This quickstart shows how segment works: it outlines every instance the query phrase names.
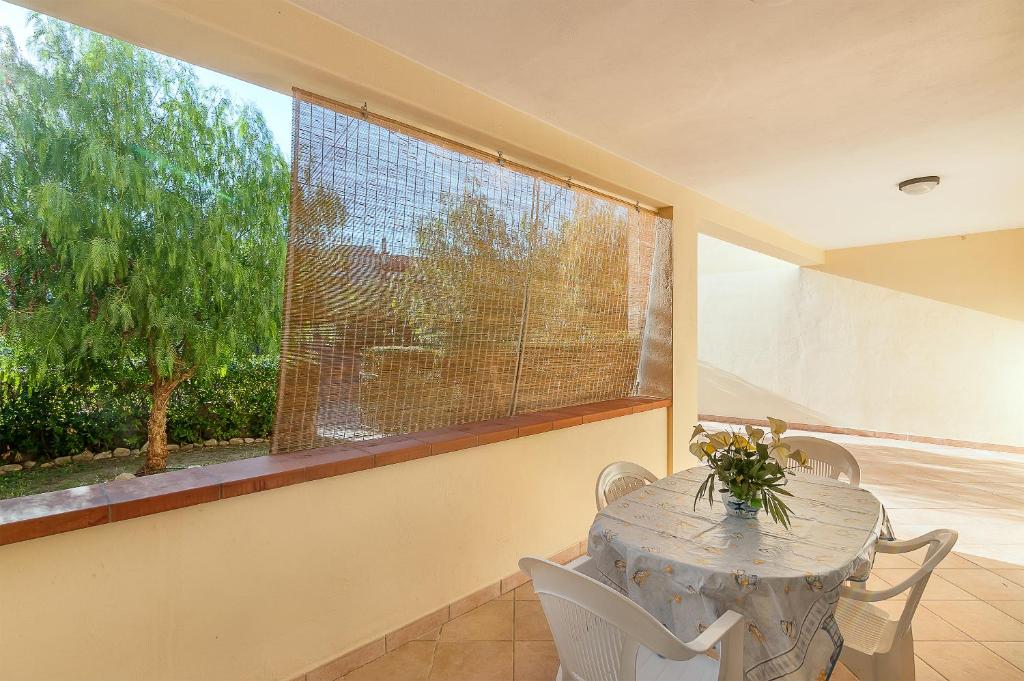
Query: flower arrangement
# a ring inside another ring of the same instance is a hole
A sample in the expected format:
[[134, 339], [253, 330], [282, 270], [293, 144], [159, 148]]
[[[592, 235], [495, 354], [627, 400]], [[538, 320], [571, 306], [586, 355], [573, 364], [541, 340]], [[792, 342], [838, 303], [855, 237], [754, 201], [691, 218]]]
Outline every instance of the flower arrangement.
[[709, 432], [700, 425], [696, 426], [690, 439], [690, 451], [712, 470], [698, 490], [694, 503], [694, 509], [698, 501], [707, 496], [712, 505], [716, 478], [722, 486], [719, 491], [730, 515], [752, 519], [761, 508], [765, 509], [774, 521], [789, 529], [790, 509], [780, 497], [793, 495], [783, 488], [787, 473], [786, 462], [792, 460], [805, 467], [807, 460], [806, 454], [780, 441], [788, 426], [783, 420], [768, 417], [770, 432], [749, 425], [745, 426], [745, 434], [727, 431]]

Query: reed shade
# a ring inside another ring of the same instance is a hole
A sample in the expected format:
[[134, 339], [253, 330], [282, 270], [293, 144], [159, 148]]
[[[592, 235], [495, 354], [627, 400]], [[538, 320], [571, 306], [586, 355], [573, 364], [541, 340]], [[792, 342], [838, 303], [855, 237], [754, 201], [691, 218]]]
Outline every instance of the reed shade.
[[[290, 452], [345, 441], [406, 433], [637, 394], [642, 350], [646, 343], [660, 358], [645, 358], [663, 387], [670, 372], [671, 343], [663, 326], [671, 327], [668, 258], [671, 223], [649, 211], [496, 159], [483, 153], [298, 90], [293, 103], [293, 172], [278, 408], [275, 425], [274, 452]], [[652, 315], [650, 300], [666, 308]], [[660, 331], [652, 332], [652, 320], [662, 319]]]

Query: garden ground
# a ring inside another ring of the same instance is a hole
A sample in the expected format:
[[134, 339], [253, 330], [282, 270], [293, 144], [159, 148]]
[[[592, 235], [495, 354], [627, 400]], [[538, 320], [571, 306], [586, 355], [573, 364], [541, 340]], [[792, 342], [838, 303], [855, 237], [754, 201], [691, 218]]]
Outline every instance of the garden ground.
[[[43, 469], [37, 468], [7, 473], [0, 477], [0, 499], [16, 497], [104, 482], [112, 480], [121, 473], [135, 473], [144, 462], [145, 454], [138, 454], [127, 457], [75, 462]], [[198, 448], [185, 452], [176, 451], [168, 454], [167, 471], [268, 455], [270, 448], [269, 442], [256, 444]]]

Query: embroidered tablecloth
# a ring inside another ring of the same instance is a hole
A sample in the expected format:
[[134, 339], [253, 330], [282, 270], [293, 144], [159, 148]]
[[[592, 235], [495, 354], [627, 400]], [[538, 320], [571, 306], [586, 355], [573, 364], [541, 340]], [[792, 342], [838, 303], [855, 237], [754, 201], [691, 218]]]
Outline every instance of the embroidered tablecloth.
[[648, 611], [682, 640], [692, 640], [728, 609], [745, 615], [744, 663], [747, 681], [823, 681], [829, 677], [842, 649], [842, 637], [833, 615], [842, 583], [849, 579], [867, 579], [884, 515], [879, 501], [868, 491], [803, 472], [790, 473], [786, 489], [794, 495], [784, 499], [792, 510], [790, 530], [776, 524], [762, 511], [754, 521], [728, 517], [716, 491], [713, 507], [704, 498], [694, 507], [694, 494], [709, 471], [701, 466], [675, 474], [622, 497], [597, 514], [589, 535], [589, 554], [606, 580]]

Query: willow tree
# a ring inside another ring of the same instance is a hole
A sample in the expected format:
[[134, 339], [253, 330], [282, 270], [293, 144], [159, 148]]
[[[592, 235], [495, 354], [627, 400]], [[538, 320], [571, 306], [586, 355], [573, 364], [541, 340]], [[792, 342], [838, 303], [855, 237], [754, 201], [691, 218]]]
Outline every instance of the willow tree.
[[258, 110], [231, 102], [222, 91], [201, 86], [193, 69], [122, 42], [59, 22], [35, 17], [26, 57], [8, 34], [1, 35], [0, 58], [4, 87], [0, 99], [0, 295], [0, 333], [8, 346], [0, 369], [41, 382], [51, 372], [77, 369], [96, 363], [136, 363], [145, 373], [152, 402], [148, 421], [149, 451], [143, 474], [166, 467], [166, 416], [169, 397], [182, 380], [224, 367], [236, 353], [249, 353], [274, 344], [278, 332], [289, 177], [287, 165]]

